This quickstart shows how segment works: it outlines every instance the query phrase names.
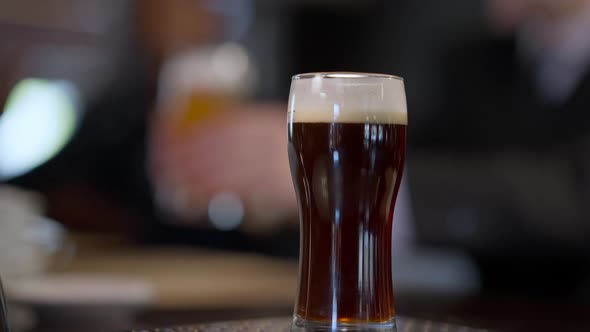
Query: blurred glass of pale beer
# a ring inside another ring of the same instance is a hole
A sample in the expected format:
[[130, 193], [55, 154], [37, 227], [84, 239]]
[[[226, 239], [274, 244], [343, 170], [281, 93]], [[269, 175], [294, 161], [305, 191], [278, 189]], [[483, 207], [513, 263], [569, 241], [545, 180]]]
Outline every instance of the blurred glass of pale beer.
[[[191, 152], [195, 133], [208, 125], [210, 120], [221, 113], [238, 107], [233, 106], [251, 92], [255, 76], [252, 64], [244, 48], [234, 43], [225, 43], [219, 45], [192, 49], [172, 56], [164, 63], [160, 72], [156, 110], [151, 126], [150, 158], [150, 174], [155, 192], [155, 199], [161, 212], [172, 215], [171, 220], [194, 224], [207, 216], [208, 205], [213, 198], [190, 177], [190, 164], [199, 161]], [[198, 156], [204, 159], [208, 156]]]
[[293, 77], [289, 101], [288, 118], [288, 146], [291, 171], [298, 202], [301, 229], [299, 282], [292, 331], [396, 331], [392, 278], [392, 226], [395, 203], [403, 170], [406, 144], [407, 111], [403, 79], [391, 75], [360, 73], [304, 73]]

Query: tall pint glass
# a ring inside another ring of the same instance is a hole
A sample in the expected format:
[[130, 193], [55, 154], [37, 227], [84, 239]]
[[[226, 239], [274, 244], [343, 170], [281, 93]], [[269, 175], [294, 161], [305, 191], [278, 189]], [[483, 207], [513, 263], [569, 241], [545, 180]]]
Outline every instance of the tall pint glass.
[[392, 226], [395, 203], [403, 170], [406, 142], [407, 110], [403, 79], [395, 76], [380, 74], [341, 72], [298, 74], [292, 78], [288, 114], [288, 143], [291, 172], [298, 201], [301, 228], [299, 280], [292, 330], [297, 332], [322, 331], [396, 331], [392, 269]]

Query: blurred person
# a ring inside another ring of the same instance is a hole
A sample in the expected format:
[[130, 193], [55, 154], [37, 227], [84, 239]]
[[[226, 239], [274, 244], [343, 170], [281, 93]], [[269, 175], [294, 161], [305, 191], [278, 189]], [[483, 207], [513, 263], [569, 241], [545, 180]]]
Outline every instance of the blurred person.
[[[284, 224], [296, 226], [296, 207], [286, 155], [284, 103], [244, 103], [241, 94], [255, 83], [249, 76], [255, 76], [250, 69], [241, 67], [242, 62], [247, 61], [234, 44], [217, 47], [228, 18], [218, 14], [211, 2], [180, 2], [172, 6], [158, 1], [147, 1], [140, 4], [143, 9], [138, 21], [145, 43], [159, 59], [159, 99], [155, 105], [156, 112], [149, 117], [148, 170], [154, 190], [157, 208], [172, 211], [161, 211], [174, 224], [199, 230], [218, 228], [224, 230], [238, 229], [251, 233], [268, 233], [283, 228]], [[248, 2], [224, 1], [217, 5], [235, 10], [248, 6]], [[157, 17], [163, 17], [164, 28], [152, 24]], [[233, 220], [216, 220], [216, 213]], [[219, 198], [221, 202], [215, 211], [214, 201]], [[191, 29], [184, 26], [183, 21], [191, 24]], [[247, 8], [243, 8], [241, 15], [247, 15]], [[225, 66], [224, 72], [219, 72], [219, 66]], [[194, 10], [195, 3], [202, 9]], [[161, 99], [173, 99], [170, 103]], [[171, 73], [165, 72], [172, 67]]]
[[[110, 84], [87, 103], [85, 115], [72, 141], [53, 160], [25, 175], [9, 182], [38, 190], [47, 195], [49, 214], [71, 226], [88, 229], [116, 230], [154, 242], [197, 244], [242, 250], [261, 250], [279, 254], [296, 254], [296, 207], [287, 160], [284, 113], [287, 105], [234, 102], [225, 110], [192, 127], [185, 142], [169, 145], [166, 140], [170, 131], [154, 112], [158, 90], [158, 75], [167, 58], [193, 48], [216, 43], [223, 38], [228, 19], [211, 10], [209, 1], [148, 1], [133, 1], [133, 36], [125, 57]], [[195, 188], [201, 188], [207, 195], [194, 204], [207, 204], [214, 194], [221, 191], [234, 193], [242, 199], [245, 216], [243, 226], [226, 232], [218, 231], [207, 222], [207, 215], [202, 215], [188, 223], [176, 222], [177, 216], [162, 215], [153, 201], [154, 177], [169, 177], [177, 176]], [[272, 232], [273, 236], [266, 241], [244, 234], [243, 230], [256, 234]]]
[[[418, 190], [438, 200], [431, 207], [423, 207], [429, 217], [442, 219], [440, 223], [424, 224], [418, 232], [425, 232], [429, 242], [461, 245], [474, 255], [482, 272], [483, 286], [486, 291], [510, 291], [528, 295], [565, 297], [569, 299], [590, 300], [589, 282], [590, 278], [590, 210], [588, 206], [590, 182], [590, 112], [590, 0], [487, 0], [487, 9], [491, 33], [459, 46], [449, 54], [445, 67], [443, 97], [436, 114], [427, 125], [413, 131], [409, 140], [415, 149], [409, 168], [413, 184], [425, 188]], [[424, 196], [413, 199], [418, 205]]]
[[284, 174], [288, 167], [283, 137], [286, 131], [286, 124], [282, 104], [242, 105], [240, 109], [235, 111], [228, 110], [194, 125], [189, 133], [183, 137], [182, 141], [174, 140], [174, 125], [165, 119], [154, 125], [152, 134], [153, 168], [157, 180], [166, 182], [170, 185], [185, 183], [187, 189], [185, 207], [180, 207], [187, 215], [183, 223], [197, 227], [208, 226], [202, 223], [202, 219], [206, 218], [209, 202], [218, 193], [232, 193], [242, 200], [245, 208], [245, 222], [243, 229], [254, 233], [270, 231], [279, 226], [272, 221], [282, 218], [287, 220], [295, 215], [295, 203], [290, 174]]

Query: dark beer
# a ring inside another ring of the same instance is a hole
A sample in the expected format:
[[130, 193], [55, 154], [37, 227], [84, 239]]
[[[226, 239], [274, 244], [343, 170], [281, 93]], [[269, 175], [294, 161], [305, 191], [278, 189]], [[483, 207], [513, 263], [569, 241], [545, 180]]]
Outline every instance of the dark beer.
[[291, 171], [298, 202], [301, 227], [299, 285], [291, 332], [337, 331], [342, 332], [396, 332], [396, 326], [392, 279], [392, 227], [395, 202], [401, 179], [405, 154], [407, 110], [403, 79], [389, 75], [364, 73], [335, 72], [302, 74], [293, 76], [290, 92], [288, 116], [288, 143]]
[[391, 249], [392, 223], [395, 202], [403, 169], [406, 141], [406, 126], [403, 120], [400, 125], [394, 121], [384, 122], [364, 121], [373, 118], [359, 111], [358, 122], [345, 121], [308, 122], [290, 119], [288, 131], [290, 165], [299, 206], [301, 226], [299, 288], [295, 310], [296, 316], [306, 321], [341, 323], [375, 323], [393, 321], [395, 314], [391, 273], [392, 253]]

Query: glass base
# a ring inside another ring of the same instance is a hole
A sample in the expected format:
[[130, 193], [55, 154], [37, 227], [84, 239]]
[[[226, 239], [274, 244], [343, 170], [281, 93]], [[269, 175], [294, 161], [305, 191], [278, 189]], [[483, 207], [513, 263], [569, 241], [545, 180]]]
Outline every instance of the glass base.
[[292, 322], [291, 332], [341, 332], [339, 331], [346, 332], [397, 332], [397, 327], [395, 317], [388, 321], [377, 323], [341, 323], [321, 322], [303, 319], [295, 315]]

